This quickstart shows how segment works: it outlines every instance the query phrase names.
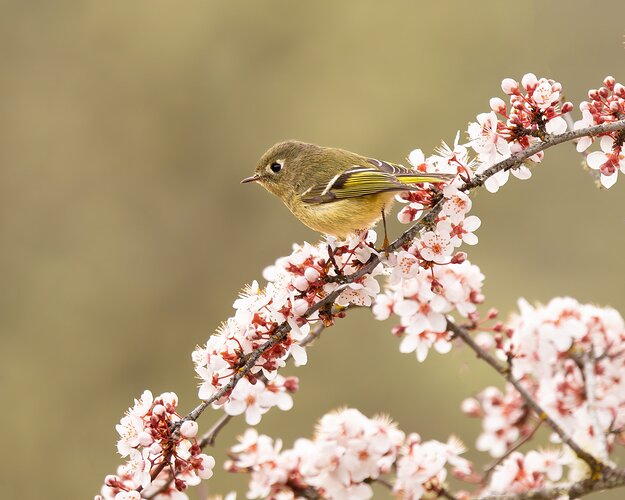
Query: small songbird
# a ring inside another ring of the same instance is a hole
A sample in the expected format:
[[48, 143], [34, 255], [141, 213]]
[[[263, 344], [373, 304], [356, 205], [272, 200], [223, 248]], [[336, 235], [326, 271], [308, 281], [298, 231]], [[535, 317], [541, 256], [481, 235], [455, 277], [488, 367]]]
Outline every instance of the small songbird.
[[[367, 229], [378, 221], [390, 207], [397, 192], [421, 190], [424, 183], [443, 183], [454, 177], [449, 174], [418, 172], [411, 168], [370, 158], [338, 148], [323, 147], [294, 140], [289, 140], [276, 144], [263, 154], [253, 176], [243, 179], [241, 183], [256, 182], [281, 199], [294, 215], [303, 223], [314, 230], [343, 239], [358, 230]], [[389, 245], [385, 229], [385, 247]]]

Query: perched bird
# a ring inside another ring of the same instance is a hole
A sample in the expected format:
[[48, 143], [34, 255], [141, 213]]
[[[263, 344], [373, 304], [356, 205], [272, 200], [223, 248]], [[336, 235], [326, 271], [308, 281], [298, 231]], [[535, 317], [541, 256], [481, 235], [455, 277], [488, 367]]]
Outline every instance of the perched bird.
[[[424, 173], [399, 165], [381, 161], [337, 148], [324, 147], [293, 140], [289, 140], [276, 144], [263, 154], [257, 165], [254, 175], [244, 179], [240, 183], [257, 182], [280, 199], [300, 221], [314, 230], [343, 239], [355, 231], [369, 228], [381, 218], [390, 207], [397, 192], [423, 189], [422, 183], [443, 183], [454, 177], [450, 174]], [[385, 246], [389, 246], [385, 227]]]

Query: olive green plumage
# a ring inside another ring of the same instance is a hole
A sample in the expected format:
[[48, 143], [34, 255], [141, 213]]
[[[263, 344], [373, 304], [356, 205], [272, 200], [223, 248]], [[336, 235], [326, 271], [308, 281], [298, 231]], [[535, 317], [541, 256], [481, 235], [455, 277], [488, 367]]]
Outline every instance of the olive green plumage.
[[317, 231], [343, 238], [356, 231], [368, 228], [381, 218], [383, 212], [389, 209], [397, 192], [423, 189], [422, 183], [439, 183], [449, 181], [453, 176], [448, 174], [422, 173], [406, 167], [369, 158], [342, 149], [323, 147], [298, 141], [290, 140], [275, 145], [265, 152], [259, 161], [253, 176], [246, 178], [242, 182], [257, 182], [282, 200], [295, 216], [307, 226]]

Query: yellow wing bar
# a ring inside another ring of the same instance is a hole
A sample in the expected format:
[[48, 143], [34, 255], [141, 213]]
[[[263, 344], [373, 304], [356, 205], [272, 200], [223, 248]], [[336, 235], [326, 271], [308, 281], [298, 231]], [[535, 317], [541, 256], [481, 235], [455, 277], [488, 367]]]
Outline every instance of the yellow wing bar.
[[356, 167], [345, 172], [330, 180], [328, 184], [314, 186], [305, 193], [302, 201], [312, 203], [326, 203], [342, 199], [357, 197], [392, 191], [401, 191], [422, 189], [421, 183], [440, 183], [448, 181], [454, 176], [450, 174], [422, 173], [400, 166], [385, 164], [386, 169], [361, 167]]

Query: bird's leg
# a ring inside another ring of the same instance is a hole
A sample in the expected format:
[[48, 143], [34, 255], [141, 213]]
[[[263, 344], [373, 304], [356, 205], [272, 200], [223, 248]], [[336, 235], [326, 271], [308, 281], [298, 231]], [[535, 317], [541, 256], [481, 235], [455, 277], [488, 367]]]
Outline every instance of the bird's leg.
[[342, 276], [342, 273], [338, 266], [334, 256], [334, 252], [330, 244], [328, 244], [327, 248], [329, 260], [333, 267], [337, 276]]
[[383, 248], [385, 252], [385, 256], [388, 258], [389, 254], [388, 250], [389, 242], [388, 238], [386, 221], [384, 208], [381, 209], [384, 232]]

